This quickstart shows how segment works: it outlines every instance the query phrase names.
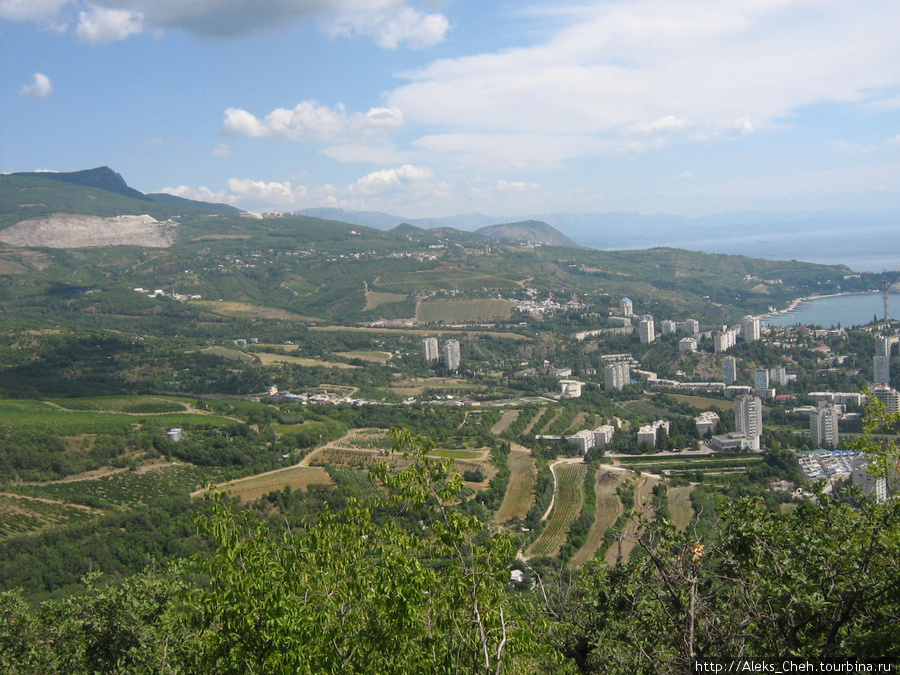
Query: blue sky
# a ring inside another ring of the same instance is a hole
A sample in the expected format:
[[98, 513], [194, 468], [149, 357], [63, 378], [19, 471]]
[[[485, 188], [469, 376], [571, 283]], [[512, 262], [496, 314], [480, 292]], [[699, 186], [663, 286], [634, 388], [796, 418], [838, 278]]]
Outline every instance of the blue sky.
[[455, 0], [0, 0], [0, 171], [76, 170], [108, 164], [139, 190], [231, 203], [248, 210], [285, 211], [320, 206], [383, 211], [411, 218], [476, 212], [500, 216], [561, 211], [627, 211], [695, 216], [737, 210], [900, 209], [900, 4], [893, 0], [717, 0], [520, 0], [516, 2]]

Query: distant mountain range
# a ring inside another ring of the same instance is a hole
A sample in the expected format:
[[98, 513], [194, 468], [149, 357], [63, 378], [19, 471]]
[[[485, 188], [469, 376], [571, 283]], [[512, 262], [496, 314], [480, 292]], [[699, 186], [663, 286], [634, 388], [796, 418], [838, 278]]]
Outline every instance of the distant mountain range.
[[[439, 217], [410, 219], [376, 211], [346, 211], [334, 208], [312, 208], [295, 212], [296, 214], [382, 230], [392, 230], [403, 223], [435, 234], [452, 230], [471, 233], [491, 239], [610, 250], [644, 249], [661, 246], [774, 259], [796, 259], [830, 264], [843, 263], [857, 270], [900, 269], [900, 211], [838, 211], [771, 213], [747, 211], [726, 213], [694, 218], [666, 214], [553, 212], [500, 217], [476, 213]], [[240, 214], [241, 210], [227, 204], [212, 204], [159, 193], [145, 194], [128, 186], [122, 176], [107, 166], [82, 171], [8, 174], [12, 176], [30, 176], [98, 189], [138, 200], [171, 206], [201, 208], [208, 213]]]

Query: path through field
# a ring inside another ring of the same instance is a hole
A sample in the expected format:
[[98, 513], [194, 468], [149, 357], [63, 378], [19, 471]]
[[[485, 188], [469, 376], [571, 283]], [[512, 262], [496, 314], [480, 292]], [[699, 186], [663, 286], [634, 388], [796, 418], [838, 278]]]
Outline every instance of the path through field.
[[492, 427], [491, 433], [498, 436], [506, 431], [513, 422], [518, 418], [520, 411], [518, 410], [506, 410], [503, 414], [499, 422]]
[[[605, 559], [610, 566], [615, 565], [620, 557], [623, 562], [628, 560], [632, 551], [637, 544], [636, 538], [638, 525], [634, 516], [627, 524], [625, 532], [620, 537], [619, 541], [614, 543], [606, 552]], [[661, 481], [661, 477], [651, 474], [641, 473], [639, 484], [634, 493], [634, 508], [637, 515], [652, 515], [653, 511], [652, 504], [652, 488]]]
[[669, 487], [667, 491], [668, 502], [668, 506], [672, 522], [678, 530], [682, 531], [686, 529], [694, 516], [694, 512], [690, 496], [694, 488], [694, 485], [679, 487]]
[[509, 459], [509, 463], [511, 475], [506, 494], [495, 516], [495, 522], [504, 523], [514, 519], [522, 519], [526, 516], [534, 501], [534, 491], [536, 475], [535, 462], [530, 450], [517, 444], [512, 444]]
[[627, 479], [628, 471], [606, 465], [602, 465], [597, 472], [595, 482], [596, 497], [595, 518], [584, 545], [573, 557], [570, 563], [570, 567], [580, 567], [592, 559], [603, 541], [606, 530], [616, 522], [623, 510], [622, 504], [616, 492], [616, 487]]
[[570, 527], [580, 514], [583, 503], [583, 483], [588, 467], [579, 459], [576, 463], [563, 460], [555, 462], [551, 467], [555, 481], [555, 487], [553, 501], [549, 515], [543, 529], [538, 537], [528, 548], [524, 554], [526, 558], [538, 556], [555, 556], [565, 542]]

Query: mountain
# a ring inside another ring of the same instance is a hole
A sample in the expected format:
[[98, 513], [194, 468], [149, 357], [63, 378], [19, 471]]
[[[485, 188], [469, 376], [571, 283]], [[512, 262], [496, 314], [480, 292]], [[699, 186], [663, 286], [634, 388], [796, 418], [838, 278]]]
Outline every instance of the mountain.
[[481, 228], [475, 231], [474, 234], [492, 239], [505, 239], [520, 242], [577, 248], [581, 247], [565, 235], [544, 222], [532, 220], [518, 222], [493, 225]]
[[145, 194], [129, 186], [121, 175], [105, 165], [92, 169], [69, 172], [22, 172], [9, 175], [21, 178], [35, 177], [101, 190], [133, 199], [177, 206], [189, 206], [201, 208], [212, 212], [238, 214], [243, 210], [226, 204], [210, 203], [186, 199], [172, 195], [161, 193]]

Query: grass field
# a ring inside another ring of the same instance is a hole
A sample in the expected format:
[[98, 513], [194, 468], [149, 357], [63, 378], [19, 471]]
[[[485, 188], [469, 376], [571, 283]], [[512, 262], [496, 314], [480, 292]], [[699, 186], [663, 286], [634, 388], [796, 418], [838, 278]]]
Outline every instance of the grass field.
[[509, 456], [510, 478], [508, 488], [500, 507], [496, 512], [495, 521], [499, 523], [504, 523], [516, 519], [524, 519], [535, 500], [534, 492], [536, 476], [535, 462], [530, 452], [521, 446], [513, 445]]
[[255, 355], [263, 365], [269, 365], [277, 363], [281, 363], [305, 366], [306, 367], [319, 367], [349, 369], [357, 368], [359, 367], [341, 362], [331, 362], [292, 356], [283, 354], [278, 354], [262, 352], [256, 352]]
[[381, 305], [405, 301], [409, 296], [406, 294], [372, 291], [367, 291], [365, 295], [366, 299], [366, 305], [363, 309], [366, 311], [374, 309]]
[[[231, 422], [220, 416], [188, 412], [178, 413], [161, 412], [161, 406], [170, 407], [163, 397], [110, 397], [61, 400], [57, 403], [30, 400], [0, 400], [0, 428], [31, 430], [63, 436], [77, 436], [83, 434], [112, 433], [129, 428], [141, 419], [142, 415], [149, 415], [149, 422], [158, 427], [186, 427], [198, 423], [211, 424]], [[169, 399], [172, 407], [185, 408], [179, 399]], [[126, 412], [129, 408], [136, 412]], [[153, 401], [160, 402], [158, 407]], [[62, 405], [69, 406], [65, 410]]]
[[342, 326], [310, 326], [309, 329], [315, 331], [338, 332], [342, 331], [381, 334], [395, 334], [412, 335], [425, 337], [432, 336], [442, 336], [446, 337], [461, 336], [485, 336], [503, 339], [510, 339], [520, 341], [530, 341], [534, 338], [516, 333], [496, 331], [487, 331], [436, 329], [391, 328], [371, 327]]
[[244, 502], [253, 501], [272, 491], [281, 491], [288, 485], [294, 490], [305, 490], [310, 484], [333, 484], [332, 479], [324, 468], [318, 467], [294, 466], [216, 485], [216, 488], [227, 494], [238, 497]]
[[447, 300], [419, 301], [416, 306], [416, 321], [422, 323], [462, 323], [476, 321], [488, 321], [496, 319], [508, 319], [515, 304], [507, 300], [484, 299], [474, 299], [472, 300]]
[[593, 558], [603, 541], [606, 530], [614, 524], [622, 513], [623, 509], [621, 501], [616, 493], [616, 487], [626, 479], [627, 471], [613, 471], [601, 468], [597, 473], [595, 481], [596, 498], [595, 515], [594, 521], [583, 546], [573, 557], [570, 562], [570, 567], [580, 567]]
[[562, 463], [554, 465], [553, 469], [556, 479], [556, 486], [552, 510], [543, 529], [538, 537], [525, 552], [525, 558], [540, 556], [554, 556], [565, 542], [568, 531], [571, 525], [579, 515], [584, 500], [582, 486], [588, 467], [582, 463], [574, 464]]
[[694, 487], [694, 486], [671, 487], [667, 488], [668, 506], [672, 522], [678, 530], [685, 530], [690, 523], [694, 515], [694, 510], [691, 502], [690, 495]]
[[236, 302], [200, 301], [193, 301], [192, 303], [203, 307], [213, 313], [235, 318], [267, 319], [274, 320], [318, 321], [318, 319], [303, 316], [284, 309]]
[[518, 410], [505, 410], [501, 418], [491, 429], [491, 433], [495, 435], [499, 435], [506, 431], [513, 422], [518, 418], [520, 411]]
[[392, 354], [388, 352], [363, 350], [356, 350], [358, 351], [342, 352], [338, 352], [337, 355], [349, 359], [359, 359], [359, 360], [384, 364], [391, 360]]

